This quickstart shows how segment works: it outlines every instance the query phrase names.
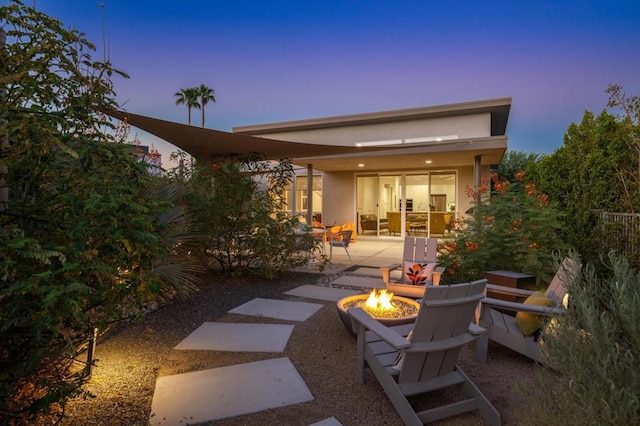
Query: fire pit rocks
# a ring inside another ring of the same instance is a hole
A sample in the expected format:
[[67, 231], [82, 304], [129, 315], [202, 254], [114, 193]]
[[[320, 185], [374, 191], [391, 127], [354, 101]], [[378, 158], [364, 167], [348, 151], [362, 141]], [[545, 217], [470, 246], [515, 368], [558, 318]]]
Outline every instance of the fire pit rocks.
[[349, 309], [359, 307], [365, 310], [375, 319], [387, 327], [411, 323], [415, 321], [420, 305], [419, 303], [412, 299], [395, 296], [385, 290], [379, 291], [375, 289], [369, 294], [362, 294], [345, 297], [337, 302], [337, 310], [344, 325], [351, 334], [355, 336], [358, 332], [352, 328], [351, 316], [347, 313]]

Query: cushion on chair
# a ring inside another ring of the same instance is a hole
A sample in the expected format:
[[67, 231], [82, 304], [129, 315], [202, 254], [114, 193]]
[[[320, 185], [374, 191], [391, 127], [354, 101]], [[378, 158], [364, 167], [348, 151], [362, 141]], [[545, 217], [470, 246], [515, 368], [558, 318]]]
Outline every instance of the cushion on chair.
[[424, 285], [427, 283], [432, 281], [432, 274], [436, 264], [435, 262], [420, 263], [416, 263], [412, 261], [404, 261], [404, 275], [406, 279], [408, 284], [415, 285]]
[[[543, 324], [544, 317], [539, 315], [523, 312], [518, 312], [516, 315], [516, 323], [523, 335], [527, 336], [531, 335], [541, 328]], [[545, 296], [543, 292], [535, 292], [524, 301], [525, 304], [550, 307], [553, 306], [553, 300]]]

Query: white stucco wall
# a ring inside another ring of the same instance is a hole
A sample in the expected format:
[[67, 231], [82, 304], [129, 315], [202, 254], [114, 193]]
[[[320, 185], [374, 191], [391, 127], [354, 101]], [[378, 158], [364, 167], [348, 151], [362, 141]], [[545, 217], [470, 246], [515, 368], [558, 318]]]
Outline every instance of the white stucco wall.
[[328, 226], [338, 224], [342, 224], [349, 221], [355, 221], [355, 207], [354, 203], [355, 195], [355, 184], [354, 173], [348, 172], [341, 172], [339, 173], [324, 173], [323, 184], [323, 225]]

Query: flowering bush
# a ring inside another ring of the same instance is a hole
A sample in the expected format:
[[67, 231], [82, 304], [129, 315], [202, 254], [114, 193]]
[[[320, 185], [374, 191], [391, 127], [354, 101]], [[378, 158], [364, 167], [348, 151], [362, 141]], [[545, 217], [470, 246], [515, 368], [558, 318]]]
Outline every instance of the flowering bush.
[[525, 172], [517, 172], [514, 182], [499, 179], [496, 173], [491, 175], [491, 182], [485, 181], [476, 189], [467, 187], [467, 193], [474, 201], [473, 218], [465, 221], [455, 233], [452, 239], [447, 241], [440, 246], [439, 264], [446, 266], [443, 283], [462, 282], [482, 278], [486, 270], [511, 270], [536, 275], [539, 283], [547, 283], [553, 275], [553, 252], [565, 252], [568, 246], [563, 242], [562, 213], [552, 205], [546, 195], [537, 190], [534, 183], [526, 182]]

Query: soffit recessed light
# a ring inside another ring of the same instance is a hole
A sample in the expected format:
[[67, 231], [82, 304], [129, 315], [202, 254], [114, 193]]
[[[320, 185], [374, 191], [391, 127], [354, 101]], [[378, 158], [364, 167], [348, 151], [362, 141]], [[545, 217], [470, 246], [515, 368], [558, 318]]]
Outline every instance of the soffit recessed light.
[[426, 160], [425, 163], [428, 164], [432, 164], [432, 160]]
[[366, 165], [364, 163], [360, 163], [359, 162], [358, 167], [363, 167]]

